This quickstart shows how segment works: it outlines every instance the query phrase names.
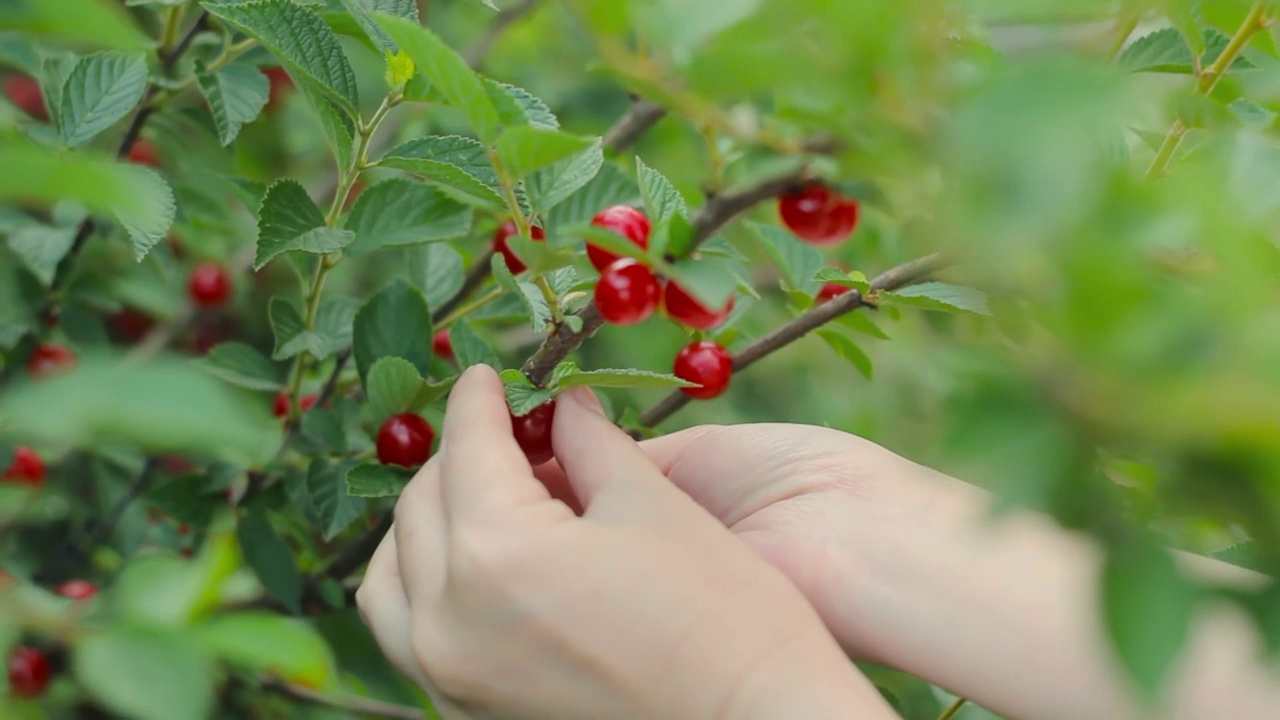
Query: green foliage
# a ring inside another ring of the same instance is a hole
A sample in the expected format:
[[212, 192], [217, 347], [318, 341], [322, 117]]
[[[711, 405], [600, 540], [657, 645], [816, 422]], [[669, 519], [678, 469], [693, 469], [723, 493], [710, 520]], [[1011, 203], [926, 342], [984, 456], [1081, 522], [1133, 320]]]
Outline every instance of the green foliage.
[[70, 70], [62, 87], [57, 123], [65, 143], [70, 146], [82, 145], [129, 113], [142, 97], [147, 82], [147, 67], [142, 54], [100, 53], [79, 59]]
[[381, 357], [394, 356], [408, 360], [421, 373], [429, 372], [432, 356], [432, 321], [426, 299], [419, 291], [400, 279], [389, 284], [362, 306], [354, 318], [353, 333], [353, 355], [362, 378], [366, 380], [373, 363]]
[[243, 125], [256, 119], [269, 100], [269, 83], [266, 77], [254, 68], [242, 65], [232, 65], [211, 73], [202, 62], [196, 65], [196, 76], [200, 89], [209, 105], [210, 110], [217, 127], [221, 143], [226, 146], [234, 142]]

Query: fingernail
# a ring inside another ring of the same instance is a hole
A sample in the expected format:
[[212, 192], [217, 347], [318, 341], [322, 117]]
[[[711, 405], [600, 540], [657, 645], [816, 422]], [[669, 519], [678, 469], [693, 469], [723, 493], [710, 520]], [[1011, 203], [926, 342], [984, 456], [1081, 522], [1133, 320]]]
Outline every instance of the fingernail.
[[593, 391], [586, 387], [574, 387], [561, 396], [567, 395], [570, 400], [571, 400], [592, 413], [603, 417], [605, 414], [602, 406]]

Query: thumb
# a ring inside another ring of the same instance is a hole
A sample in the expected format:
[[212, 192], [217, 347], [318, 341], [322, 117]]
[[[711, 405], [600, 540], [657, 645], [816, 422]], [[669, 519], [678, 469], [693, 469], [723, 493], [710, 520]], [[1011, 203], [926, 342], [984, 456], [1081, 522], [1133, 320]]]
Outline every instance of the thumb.
[[590, 515], [594, 504], [598, 512], [601, 500], [608, 496], [627, 496], [678, 493], [668, 482], [651, 459], [632, 438], [609, 421], [593, 392], [586, 387], [577, 387], [561, 395], [557, 407], [553, 429], [553, 445], [556, 456], [572, 490]]

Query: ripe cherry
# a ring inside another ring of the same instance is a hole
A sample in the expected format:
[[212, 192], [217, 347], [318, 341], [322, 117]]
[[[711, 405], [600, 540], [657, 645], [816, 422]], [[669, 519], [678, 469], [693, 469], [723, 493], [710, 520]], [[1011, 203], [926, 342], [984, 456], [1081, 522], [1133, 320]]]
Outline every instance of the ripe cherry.
[[49, 118], [42, 92], [38, 82], [33, 78], [23, 75], [12, 75], [5, 80], [4, 87], [5, 94], [13, 104], [32, 118], [42, 122], [47, 122]]
[[673, 281], [669, 281], [666, 285], [664, 296], [665, 312], [674, 320], [692, 329], [707, 330], [722, 324], [734, 307], [734, 299], [731, 295], [724, 307], [718, 312], [710, 311], [698, 300]]
[[216, 308], [226, 303], [232, 293], [232, 284], [230, 275], [226, 268], [220, 264], [212, 261], [203, 261], [195, 266], [189, 278], [188, 285], [188, 293], [193, 302], [200, 308]]
[[632, 259], [624, 258], [613, 263], [604, 270], [595, 289], [594, 299], [597, 310], [605, 321], [619, 325], [628, 325], [641, 322], [651, 316], [659, 302], [660, 294], [659, 282], [649, 268]]
[[[493, 252], [501, 253], [509, 269], [513, 274], [517, 274], [527, 269], [526, 265], [522, 262], [510, 248], [508, 242], [511, 237], [519, 235], [519, 229], [515, 221], [509, 220], [502, 223], [493, 235]], [[534, 241], [545, 241], [545, 232], [541, 227], [534, 226], [529, 230]]]
[[[610, 231], [627, 239], [641, 248], [648, 248], [651, 226], [650, 220], [641, 210], [625, 205], [614, 205], [604, 209], [595, 215], [591, 222], [594, 225]], [[602, 272], [620, 258], [616, 255], [592, 244], [588, 243], [587, 248], [588, 257], [595, 268]]]
[[417, 467], [426, 462], [431, 456], [431, 446], [435, 436], [434, 430], [426, 420], [414, 413], [402, 413], [388, 418], [379, 429], [376, 440], [378, 460], [385, 465], [398, 465], [408, 467]]
[[27, 369], [29, 374], [34, 380], [70, 370], [74, 365], [76, 361], [74, 353], [63, 345], [52, 343], [41, 343], [34, 349], [27, 362]]
[[852, 288], [834, 283], [825, 283], [818, 292], [815, 299], [818, 304], [826, 302], [838, 296], [849, 292]]
[[282, 418], [287, 417], [290, 413], [290, 399], [287, 391], [283, 390], [277, 393], [273, 401], [273, 416], [277, 418]]
[[536, 407], [524, 416], [511, 416], [514, 437], [532, 466], [538, 466], [548, 461], [553, 457], [552, 440], [552, 430], [556, 404], [555, 400], [550, 400]]
[[690, 344], [680, 350], [674, 362], [674, 375], [689, 382], [697, 383], [702, 387], [689, 387], [680, 389], [687, 396], [698, 399], [710, 399], [718, 396], [726, 390], [730, 382], [733, 370], [732, 357], [724, 347], [712, 341], [699, 341]]
[[63, 597], [75, 600], [84, 600], [92, 597], [96, 595], [98, 591], [97, 586], [90, 582], [79, 579], [72, 579], [63, 583], [56, 588], [56, 593]]
[[269, 98], [265, 107], [269, 111], [275, 110], [281, 105], [283, 98], [293, 90], [295, 85], [285, 69], [279, 66], [262, 68], [261, 73], [268, 78], [270, 85]]
[[783, 222], [797, 237], [818, 245], [833, 245], [844, 239], [853, 231], [859, 216], [859, 207], [856, 201], [842, 196], [823, 185], [815, 183], [805, 186], [797, 191], [780, 196], [778, 208]]
[[35, 648], [20, 645], [14, 648], [9, 658], [8, 667], [8, 678], [11, 695], [20, 698], [37, 698], [43, 694], [50, 680], [51, 672], [45, 655]]
[[109, 321], [114, 334], [120, 341], [130, 344], [138, 342], [152, 330], [156, 323], [155, 319], [149, 315], [134, 308], [126, 307], [110, 316]]
[[31, 448], [24, 446], [19, 446], [14, 449], [12, 461], [2, 476], [4, 480], [22, 483], [35, 487], [40, 487], [44, 482], [46, 475], [46, 466], [41, 457]]
[[447, 361], [453, 361], [454, 355], [450, 335], [448, 329], [443, 329], [436, 332], [433, 336], [433, 351], [436, 356]]
[[147, 139], [138, 138], [131, 147], [126, 157], [128, 161], [153, 167], [159, 167], [159, 158], [155, 148]]

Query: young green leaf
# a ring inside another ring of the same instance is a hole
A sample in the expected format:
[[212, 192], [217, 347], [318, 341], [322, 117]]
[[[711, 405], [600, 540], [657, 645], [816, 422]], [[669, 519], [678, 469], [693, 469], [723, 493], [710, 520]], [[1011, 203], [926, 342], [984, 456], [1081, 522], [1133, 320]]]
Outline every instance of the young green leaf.
[[1196, 592], [1182, 577], [1174, 560], [1165, 549], [1146, 543], [1136, 542], [1112, 548], [1103, 570], [1102, 586], [1105, 622], [1119, 659], [1149, 698], [1155, 698], [1168, 677], [1188, 636], [1189, 626], [1196, 607]]
[[503, 367], [501, 361], [488, 343], [483, 340], [465, 320], [458, 320], [450, 330], [450, 340], [458, 366], [464, 368], [479, 364], [488, 365], [498, 371], [502, 371]]
[[879, 293], [881, 300], [903, 305], [910, 305], [926, 309], [950, 312], [963, 312], [987, 316], [991, 315], [986, 295], [980, 291], [975, 289], [938, 282], [928, 282], [906, 287], [894, 292], [883, 291]]
[[1167, 16], [1174, 27], [1181, 35], [1184, 41], [1191, 50], [1194, 56], [1203, 56], [1206, 50], [1206, 42], [1204, 34], [1197, 21], [1196, 16], [1199, 3], [1197, 0], [1164, 0], [1163, 5]]
[[196, 642], [218, 658], [232, 665], [254, 673], [267, 673], [309, 688], [328, 688], [334, 685], [338, 677], [337, 664], [334, 652], [312, 624], [302, 619], [285, 617], [267, 612], [242, 612], [216, 615], [195, 628]]
[[346, 473], [347, 494], [355, 497], [374, 498], [398, 496], [413, 475], [413, 471], [404, 468], [376, 463], [365, 463], [351, 467]]
[[86, 56], [78, 61], [66, 79], [60, 94], [58, 125], [64, 142], [72, 147], [84, 144], [128, 114], [140, 102], [147, 83], [147, 65], [142, 55], [105, 52]]
[[574, 367], [565, 371], [557, 373], [557, 390], [578, 386], [587, 386], [613, 388], [666, 388], [695, 387], [696, 383], [691, 383], [670, 374], [653, 372], [636, 369], [604, 369], [585, 371]]
[[387, 356], [378, 359], [371, 367], [366, 378], [365, 387], [372, 421], [379, 425], [387, 418], [394, 414], [409, 411], [425, 382], [418, 370], [408, 361], [400, 357]]
[[536, 388], [520, 370], [511, 369], [501, 372], [500, 375], [504, 381], [505, 390], [509, 407], [512, 414], [518, 416], [522, 416], [554, 397], [556, 393], [553, 389]]
[[778, 227], [754, 222], [749, 224], [750, 229], [761, 239], [763, 246], [782, 273], [787, 288], [812, 295], [822, 284], [814, 279], [814, 275], [823, 267], [824, 257], [820, 250], [809, 244], [801, 241], [790, 233]]
[[196, 61], [196, 79], [208, 104], [218, 130], [220, 140], [223, 146], [229, 146], [238, 135], [242, 126], [254, 120], [266, 105], [270, 92], [270, 83], [266, 76], [255, 67], [244, 65], [230, 65], [210, 74], [203, 61]]
[[401, 178], [394, 178], [376, 184], [366, 189], [359, 197], [346, 222], [346, 227], [355, 234], [355, 240], [347, 249], [347, 254], [353, 256], [391, 247], [433, 242], [462, 236], [469, 232], [472, 218], [472, 209], [450, 198], [441, 189]]
[[597, 141], [590, 147], [572, 156], [533, 173], [525, 181], [525, 187], [531, 207], [538, 213], [543, 215], [577, 192], [590, 182], [600, 171], [604, 161], [601, 143]]
[[377, 15], [376, 20], [397, 44], [412, 57], [420, 73], [429, 78], [454, 107], [462, 111], [482, 141], [487, 144], [497, 140], [501, 123], [498, 113], [479, 77], [458, 54], [429, 29], [406, 19], [385, 15]]
[[873, 367], [871, 359], [859, 346], [846, 336], [834, 330], [828, 329], [819, 329], [817, 334], [840, 355], [852, 364], [869, 380], [873, 380]]
[[353, 340], [354, 358], [361, 377], [365, 379], [374, 362], [383, 356], [397, 356], [409, 361], [422, 374], [428, 374], [433, 353], [432, 342], [432, 325], [429, 308], [422, 293], [401, 279], [395, 279], [365, 303], [355, 317]]
[[498, 140], [496, 148], [498, 160], [506, 172], [515, 180], [521, 180], [535, 171], [563, 160], [592, 146], [596, 139], [573, 135], [556, 130], [542, 129], [531, 126], [508, 127]]
[[252, 507], [238, 522], [237, 535], [242, 555], [268, 593], [295, 614], [301, 612], [300, 604], [303, 587], [303, 580], [295, 559], [288, 546], [273, 528], [264, 510]]
[[121, 716], [145, 720], [172, 720], [176, 718], [205, 718], [212, 713], [214, 701], [214, 683], [219, 677], [218, 669], [210, 656], [179, 630], [141, 627], [118, 622], [86, 635], [77, 642], [72, 658], [73, 673], [79, 685], [105, 708]]
[[315, 254], [324, 254], [337, 251], [349, 245], [356, 237], [352, 231], [325, 227], [325, 220], [320, 210], [310, 198], [304, 188], [294, 179], [277, 180], [268, 190], [259, 209], [259, 233], [254, 268], [259, 269], [276, 256], [289, 251], [300, 251]]
[[278, 390], [284, 384], [286, 368], [262, 355], [259, 351], [249, 345], [237, 342], [230, 342], [217, 345], [196, 363], [210, 373], [232, 384], [253, 390], [268, 391]]
[[302, 75], [312, 80], [351, 117], [359, 117], [359, 103], [354, 73], [337, 37], [324, 21], [314, 10], [290, 0], [251, 0], [239, 4], [202, 3], [203, 7], [216, 17], [256, 39], [287, 66], [291, 75]]
[[645, 208], [651, 221], [655, 224], [668, 220], [673, 214], [679, 214], [687, 217], [688, 210], [684, 198], [665, 176], [645, 164], [642, 159], [636, 157], [636, 165], [638, 184], [643, 195]]
[[364, 499], [350, 496], [347, 491], [346, 475], [349, 468], [356, 463], [348, 462], [332, 464], [322, 459], [317, 458], [311, 463], [307, 479], [307, 486], [314, 507], [320, 519], [320, 529], [325, 540], [332, 540], [360, 516], [364, 505]]
[[378, 162], [379, 166], [413, 173], [434, 184], [451, 197], [461, 202], [479, 207], [497, 210], [505, 208], [496, 172], [491, 165], [484, 147], [473, 139], [457, 136], [433, 136], [407, 142], [392, 149]]

